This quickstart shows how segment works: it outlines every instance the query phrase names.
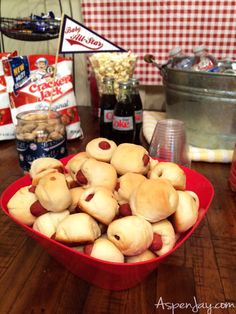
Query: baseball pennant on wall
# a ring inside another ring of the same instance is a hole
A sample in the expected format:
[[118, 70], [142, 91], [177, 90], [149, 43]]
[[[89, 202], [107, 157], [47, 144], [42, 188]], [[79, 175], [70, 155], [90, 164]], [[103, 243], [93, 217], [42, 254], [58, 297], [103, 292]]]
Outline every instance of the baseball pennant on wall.
[[125, 52], [125, 50], [104, 38], [90, 29], [86, 27], [82, 24], [74, 20], [67, 15], [63, 15], [62, 26], [61, 31], [59, 53], [86, 53], [109, 52]]

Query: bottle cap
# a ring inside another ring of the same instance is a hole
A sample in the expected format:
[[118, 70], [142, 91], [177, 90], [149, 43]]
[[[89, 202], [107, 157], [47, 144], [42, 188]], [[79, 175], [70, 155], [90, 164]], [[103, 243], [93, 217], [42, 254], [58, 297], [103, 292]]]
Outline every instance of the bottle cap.
[[204, 45], [201, 45], [194, 47], [192, 51], [194, 52], [192, 53], [198, 53], [202, 51], [206, 50], [206, 46]]
[[112, 82], [114, 82], [114, 78], [112, 77], [105, 76], [103, 79], [103, 83]]
[[130, 84], [134, 86], [137, 85], [139, 85], [139, 78], [135, 78], [133, 77], [129, 79]]
[[118, 81], [119, 88], [130, 88], [130, 86], [131, 86], [129, 81], [120, 81], [119, 83]]
[[182, 52], [182, 51], [181, 47], [177, 46], [173, 48], [169, 51], [169, 57], [173, 57], [178, 54]]

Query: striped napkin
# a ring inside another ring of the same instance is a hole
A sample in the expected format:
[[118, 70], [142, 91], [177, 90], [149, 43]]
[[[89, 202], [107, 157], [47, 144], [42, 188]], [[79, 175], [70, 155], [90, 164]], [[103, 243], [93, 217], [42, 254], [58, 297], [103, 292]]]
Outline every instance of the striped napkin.
[[[233, 150], [219, 149], [214, 150], [212, 149], [201, 148], [189, 145], [189, 154], [192, 161], [218, 162], [223, 163], [228, 163], [232, 162]], [[143, 134], [148, 143], [150, 143], [157, 121], [161, 119], [165, 119], [166, 114], [164, 112], [148, 111], [144, 111], [143, 114]]]

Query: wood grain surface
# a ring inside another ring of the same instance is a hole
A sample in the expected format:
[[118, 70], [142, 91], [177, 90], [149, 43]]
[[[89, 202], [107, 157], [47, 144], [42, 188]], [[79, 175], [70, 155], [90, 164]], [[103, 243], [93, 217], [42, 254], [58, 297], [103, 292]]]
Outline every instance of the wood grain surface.
[[[27, 313], [94, 314], [134, 314], [171, 313], [236, 313], [236, 193], [230, 190], [228, 183], [230, 164], [192, 162], [192, 167], [210, 180], [214, 186], [215, 194], [213, 201], [207, 214], [192, 236], [183, 245], [161, 263], [159, 267], [147, 277], [145, 281], [133, 288], [123, 291], [110, 291], [93, 286], [70, 273], [46, 252], [17, 225], [0, 210], [0, 314], [12, 313], [17, 314]], [[17, 154], [14, 141], [0, 141], [0, 194], [10, 184], [23, 175], [18, 165]], [[68, 143], [69, 154], [84, 150], [88, 141], [99, 135], [98, 123], [91, 115], [90, 108], [83, 107], [79, 110], [85, 139], [75, 140]]]

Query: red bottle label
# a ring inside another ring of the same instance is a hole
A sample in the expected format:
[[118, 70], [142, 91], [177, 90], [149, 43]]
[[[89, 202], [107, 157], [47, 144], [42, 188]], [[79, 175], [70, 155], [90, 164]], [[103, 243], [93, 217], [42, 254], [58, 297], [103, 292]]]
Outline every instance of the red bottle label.
[[113, 120], [113, 112], [115, 111], [111, 110], [104, 110], [104, 122], [107, 123], [114, 121]]
[[142, 123], [143, 117], [143, 111], [142, 110], [139, 110], [135, 111], [135, 122], [138, 123]]
[[113, 129], [123, 131], [129, 131], [134, 129], [133, 121], [133, 117], [131, 116], [126, 117], [114, 116], [113, 119]]

